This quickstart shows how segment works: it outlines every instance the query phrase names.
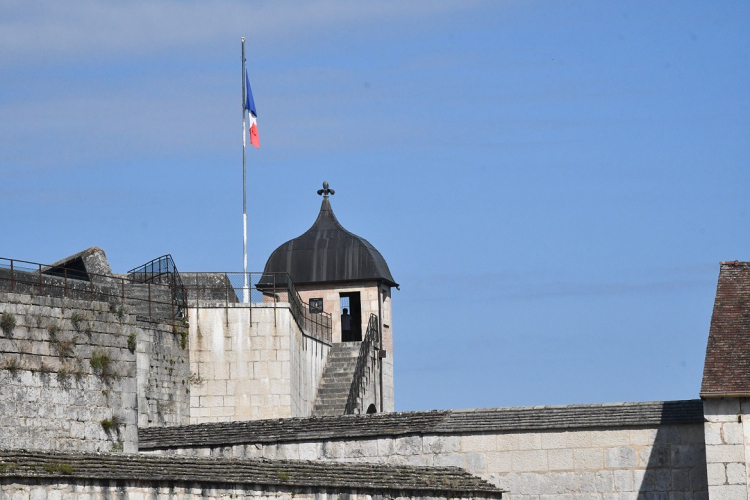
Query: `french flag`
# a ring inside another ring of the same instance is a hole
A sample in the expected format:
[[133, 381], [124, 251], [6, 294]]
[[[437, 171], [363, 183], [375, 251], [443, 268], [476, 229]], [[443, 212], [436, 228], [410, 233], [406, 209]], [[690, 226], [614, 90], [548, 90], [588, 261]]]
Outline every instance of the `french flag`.
[[254, 146], [259, 149], [259, 139], [257, 125], [257, 114], [252, 93], [248, 75], [246, 70], [246, 95], [245, 108], [249, 113], [249, 123], [250, 143]]

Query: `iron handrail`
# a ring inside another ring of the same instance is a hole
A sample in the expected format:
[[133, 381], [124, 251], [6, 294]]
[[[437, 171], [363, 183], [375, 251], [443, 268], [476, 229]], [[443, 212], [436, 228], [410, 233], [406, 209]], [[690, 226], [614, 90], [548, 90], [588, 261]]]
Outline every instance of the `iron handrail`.
[[[136, 314], [147, 313], [149, 318], [176, 320], [184, 318], [185, 304], [181, 302], [173, 286], [155, 283], [142, 283], [123, 276], [86, 272], [61, 266], [54, 266], [28, 261], [0, 257], [0, 284], [6, 284], [12, 293], [27, 293], [33, 295], [38, 295], [107, 302], [115, 306], [135, 306]], [[119, 310], [124, 314], [124, 309]]]
[[378, 318], [375, 314], [371, 313], [369, 318], [368, 325], [365, 336], [361, 343], [353, 378], [345, 407], [345, 414], [353, 414], [357, 406], [357, 401], [363, 389], [364, 389], [366, 364], [370, 357], [370, 353], [373, 349], [378, 347], [379, 341], [379, 327]]
[[314, 313], [310, 312], [309, 304], [303, 301], [287, 273], [200, 272], [196, 273], [181, 273], [187, 296], [188, 306], [209, 308], [214, 307], [229, 307], [229, 305], [241, 304], [245, 296], [249, 298], [248, 307], [256, 307], [260, 303], [272, 304], [287, 303], [294, 319], [306, 335], [330, 344], [332, 340], [332, 315], [326, 312]]

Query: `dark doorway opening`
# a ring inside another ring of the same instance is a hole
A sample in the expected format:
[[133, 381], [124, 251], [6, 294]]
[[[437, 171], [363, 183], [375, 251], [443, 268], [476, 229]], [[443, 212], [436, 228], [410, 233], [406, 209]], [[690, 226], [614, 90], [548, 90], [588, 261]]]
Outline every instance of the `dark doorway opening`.
[[361, 318], [361, 305], [359, 292], [340, 293], [341, 311], [341, 338], [343, 342], [362, 341], [362, 336], [361, 327], [362, 323]]
[[374, 404], [370, 404], [366, 411], [366, 414], [374, 414], [378, 411], [377, 410]]

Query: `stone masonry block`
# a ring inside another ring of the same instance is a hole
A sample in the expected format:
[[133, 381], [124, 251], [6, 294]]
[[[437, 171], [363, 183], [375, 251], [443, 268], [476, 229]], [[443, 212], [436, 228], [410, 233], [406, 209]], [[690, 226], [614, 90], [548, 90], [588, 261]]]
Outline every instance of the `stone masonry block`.
[[[513, 470], [512, 465], [512, 452], [490, 452], [486, 454], [487, 470], [489, 472], [510, 472]], [[461, 465], [463, 465], [463, 461], [461, 461]]]
[[579, 491], [583, 493], [593, 492], [597, 491], [596, 482], [596, 477], [595, 473], [591, 472], [584, 472], [579, 475]]
[[576, 470], [598, 470], [602, 468], [603, 464], [603, 453], [601, 449], [597, 448], [574, 449], [574, 464]]
[[722, 423], [718, 423], [706, 422], [704, 425], [705, 444], [710, 445], [718, 445], [723, 444], [722, 431]]
[[530, 472], [547, 471], [547, 452], [543, 450], [530, 450], [528, 451], [518, 451], [512, 452], [512, 466], [514, 472]]
[[605, 467], [610, 468], [616, 468], [620, 469], [625, 468], [635, 468], [638, 464], [638, 456], [636, 450], [628, 446], [623, 446], [621, 447], [605, 449]]
[[593, 448], [594, 447], [626, 446], [630, 444], [630, 432], [627, 430], [607, 430], [603, 431], [591, 431], [591, 440]]
[[689, 472], [685, 469], [681, 470], [672, 469], [672, 490], [682, 492], [691, 491]]
[[377, 440], [366, 440], [347, 441], [342, 443], [345, 448], [345, 452], [346, 456], [351, 458], [372, 457], [378, 456]]
[[727, 464], [726, 468], [727, 484], [738, 484], [745, 485], [747, 481], [746, 469], [746, 465], [743, 463], [731, 463]]
[[732, 463], [730, 462], [744, 463], [745, 459], [744, 446], [740, 445], [706, 445], [706, 461], [709, 463]]
[[313, 442], [304, 442], [299, 444], [299, 458], [302, 460], [316, 460], [320, 458], [318, 448], [320, 444]]
[[703, 461], [701, 456], [703, 452], [703, 446], [695, 444], [686, 444], [682, 445], [675, 445], [671, 446], [671, 466], [678, 468], [692, 467]]
[[556, 432], [549, 432], [541, 434], [542, 446], [543, 449], [558, 449], [567, 448], [566, 437], [564, 433]]
[[581, 448], [586, 448], [591, 447], [591, 432], [586, 430], [580, 431], [573, 431], [565, 433], [567, 447], [572, 449]]
[[721, 463], [708, 463], [707, 466], [707, 471], [708, 483], [710, 486], [719, 485], [723, 485], [727, 483], [726, 472], [726, 465]]
[[519, 435], [518, 444], [520, 450], [538, 450], [542, 449], [541, 434], [537, 433], [523, 433]]
[[496, 436], [496, 451], [511, 451], [519, 449], [518, 440], [518, 434], [513, 433], [503, 434], [501, 433]]
[[477, 474], [482, 474], [486, 472], [486, 464], [485, 455], [481, 453], [469, 453], [464, 455], [465, 461], [465, 467], [470, 473]]
[[616, 492], [630, 492], [635, 491], [634, 488], [633, 473], [629, 470], [615, 470], [614, 473], [614, 484]]
[[490, 434], [481, 434], [479, 435], [469, 435], [461, 436], [460, 443], [461, 451], [468, 452], [495, 451], [496, 449], [496, 445], [495, 436]]
[[549, 470], [574, 470], [574, 465], [573, 450], [565, 449], [552, 449], [547, 452]]
[[414, 455], [422, 453], [422, 440], [421, 436], [408, 436], [394, 439], [394, 445], [395, 453], [399, 455]]
[[596, 473], [596, 491], [604, 493], [613, 492], [614, 490], [614, 482], [613, 475], [612, 471], [600, 471]]
[[722, 436], [724, 444], [743, 444], [744, 440], [743, 435], [743, 423], [733, 422], [731, 423], [724, 423], [722, 426]]
[[723, 486], [714, 486], [710, 488], [710, 496], [711, 500], [747, 500], [747, 490], [745, 486], [737, 485], [725, 485]]
[[672, 479], [671, 470], [666, 468], [663, 468], [654, 470], [655, 476], [655, 489], [658, 491], [670, 491], [672, 488]]
[[433, 466], [443, 466], [464, 467], [464, 455], [459, 453], [453, 453], [451, 454], [439, 454], [434, 456], [433, 461]]
[[460, 450], [460, 436], [442, 435], [435, 435], [433, 436], [423, 436], [423, 449], [424, 453], [443, 454], [456, 452]]
[[669, 445], [657, 445], [655, 446], [647, 446], [641, 449], [639, 453], [640, 463], [640, 467], [649, 468], [663, 467], [668, 466], [671, 454]]

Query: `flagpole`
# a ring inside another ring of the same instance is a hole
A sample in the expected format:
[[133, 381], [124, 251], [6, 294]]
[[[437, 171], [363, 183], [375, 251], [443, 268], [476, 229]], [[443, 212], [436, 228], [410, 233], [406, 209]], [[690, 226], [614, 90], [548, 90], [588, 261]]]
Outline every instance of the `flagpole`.
[[244, 278], [243, 289], [243, 303], [249, 303], [249, 297], [248, 278], [247, 269], [247, 223], [246, 200], [246, 137], [247, 133], [246, 122], [246, 93], [245, 82], [246, 78], [245, 57], [245, 38], [241, 37], [242, 49], [242, 122], [243, 144], [243, 266], [243, 274]]

